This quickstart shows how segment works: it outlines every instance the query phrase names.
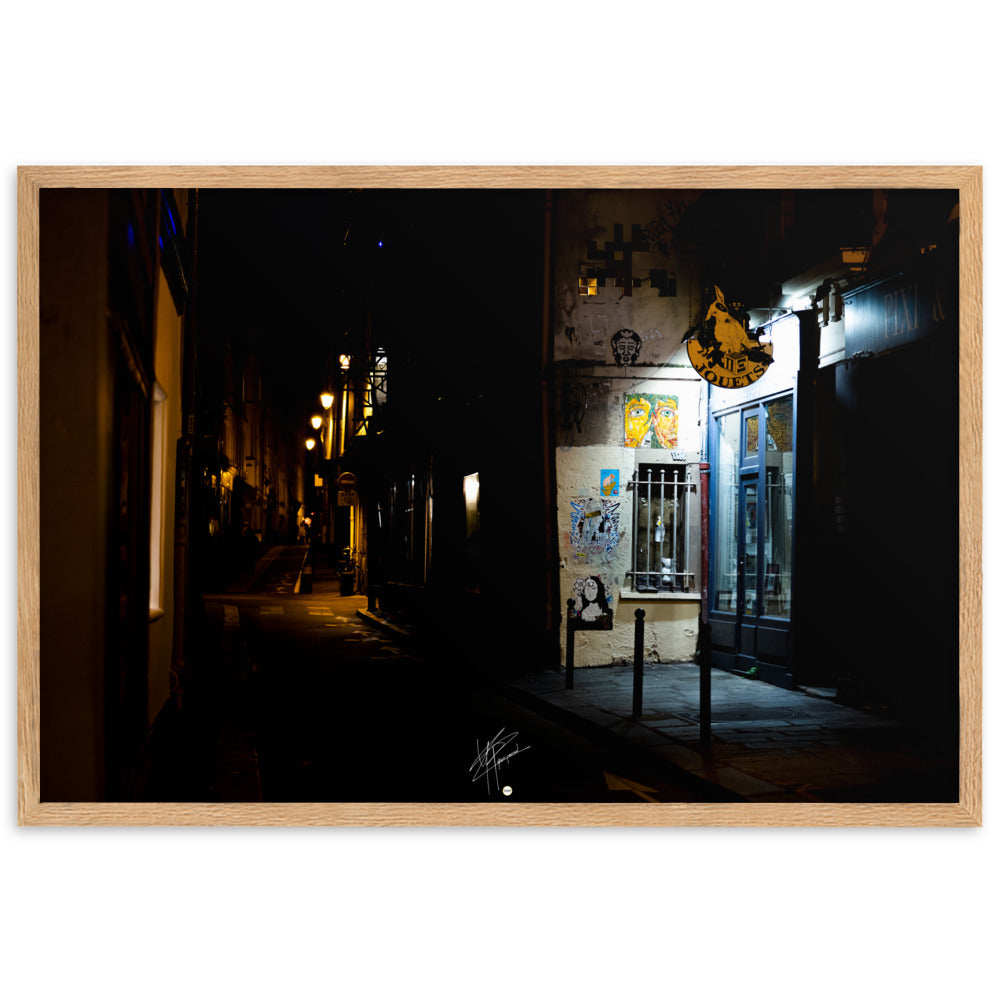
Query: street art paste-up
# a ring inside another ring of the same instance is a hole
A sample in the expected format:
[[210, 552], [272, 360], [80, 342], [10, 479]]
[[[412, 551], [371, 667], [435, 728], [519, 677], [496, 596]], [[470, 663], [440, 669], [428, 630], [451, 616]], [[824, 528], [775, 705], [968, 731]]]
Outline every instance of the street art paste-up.
[[571, 500], [570, 535], [570, 550], [574, 561], [587, 563], [596, 558], [607, 562], [620, 539], [619, 526], [620, 501], [587, 497]]
[[678, 445], [678, 398], [674, 396], [660, 396], [655, 400], [652, 419], [652, 424], [657, 445], [661, 448], [675, 449]]
[[642, 341], [638, 333], [629, 329], [620, 329], [611, 338], [612, 353], [616, 364], [620, 367], [629, 366], [638, 362]]
[[620, 496], [620, 485], [619, 470], [602, 469], [600, 473], [601, 480], [600, 491], [603, 497]]
[[643, 396], [626, 395], [625, 404], [624, 426], [625, 434], [625, 446], [631, 448], [640, 448], [649, 437], [652, 413], [652, 407], [648, 399]]
[[727, 306], [723, 293], [718, 286], [714, 286], [715, 297], [708, 307], [704, 319], [686, 335], [687, 351], [692, 365], [702, 378], [720, 388], [743, 388], [759, 379], [773, 361], [773, 347], [769, 344], [762, 344], [757, 336], [748, 330], [748, 318], [735, 307]]
[[641, 393], [626, 395], [624, 421], [625, 447], [634, 448], [645, 447], [665, 449], [677, 449], [679, 439], [679, 401], [677, 396]]
[[599, 576], [591, 575], [584, 578], [576, 578], [573, 587], [573, 605], [569, 612], [579, 627], [597, 629], [611, 629], [613, 625], [612, 599], [608, 594], [604, 584]]

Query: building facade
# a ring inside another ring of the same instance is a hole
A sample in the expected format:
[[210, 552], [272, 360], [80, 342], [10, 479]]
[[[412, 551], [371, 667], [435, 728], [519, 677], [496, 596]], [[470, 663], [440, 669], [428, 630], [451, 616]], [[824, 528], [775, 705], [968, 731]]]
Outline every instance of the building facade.
[[146, 737], [179, 683], [178, 662], [185, 580], [175, 573], [176, 524], [175, 487], [182, 422], [184, 338], [190, 303], [192, 254], [189, 233], [196, 219], [188, 191], [43, 189], [40, 193], [40, 433], [41, 753], [42, 799], [60, 801], [112, 800], [132, 797], [141, 784]]
[[[582, 191], [558, 193], [553, 208], [553, 366], [555, 386], [555, 517], [559, 559], [558, 602], [563, 614], [588, 628], [575, 641], [575, 661], [582, 666], [632, 661], [636, 608], [644, 609], [647, 655], [650, 660], [692, 660], [697, 642], [702, 580], [700, 464], [704, 461], [707, 386], [691, 366], [683, 341], [701, 305], [700, 261], [676, 240], [677, 225], [697, 198], [697, 192]], [[565, 660], [566, 631], [560, 630]]]
[[[694, 660], [700, 619], [704, 620], [706, 653], [714, 665], [783, 686], [808, 687], [853, 702], [912, 715], [955, 704], [957, 657], [957, 205], [954, 191], [832, 191], [561, 192], [554, 211], [553, 336], [557, 401], [553, 414], [560, 608], [568, 621], [588, 623], [574, 643], [577, 666], [632, 662], [635, 607], [645, 610], [647, 661]], [[932, 517], [919, 512], [926, 485], [934, 498]], [[926, 625], [914, 625], [914, 607], [927, 607]]]

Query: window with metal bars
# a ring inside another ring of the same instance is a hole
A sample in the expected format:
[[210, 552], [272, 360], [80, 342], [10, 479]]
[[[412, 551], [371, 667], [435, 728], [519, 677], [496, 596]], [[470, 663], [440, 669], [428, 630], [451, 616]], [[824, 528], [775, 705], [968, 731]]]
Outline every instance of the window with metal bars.
[[689, 592], [695, 589], [694, 559], [690, 532], [696, 527], [692, 524], [696, 485], [684, 466], [642, 464], [635, 472], [631, 483], [633, 495], [632, 566], [629, 573], [633, 589], [640, 592]]

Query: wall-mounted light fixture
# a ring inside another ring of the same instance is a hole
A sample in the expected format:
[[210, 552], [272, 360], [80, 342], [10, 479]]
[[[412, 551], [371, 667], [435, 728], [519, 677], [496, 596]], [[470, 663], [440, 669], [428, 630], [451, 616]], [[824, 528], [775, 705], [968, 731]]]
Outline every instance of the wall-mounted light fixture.
[[315, 447], [316, 443], [315, 439], [309, 437], [305, 442], [306, 449], [310, 451]]
[[346, 354], [340, 354], [340, 366], [343, 371], [349, 368], [351, 360], [351, 356]]
[[318, 415], [314, 415], [311, 419], [311, 424], [313, 428], [318, 430], [321, 425], [323, 420], [322, 416]]
[[323, 408], [327, 410], [331, 408], [334, 400], [334, 396], [331, 393], [325, 392], [320, 395], [320, 401]]

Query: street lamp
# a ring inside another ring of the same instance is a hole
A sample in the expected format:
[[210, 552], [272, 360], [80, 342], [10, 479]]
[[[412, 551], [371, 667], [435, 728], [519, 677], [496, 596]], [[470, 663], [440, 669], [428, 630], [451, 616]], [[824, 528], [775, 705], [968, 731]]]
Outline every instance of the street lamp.
[[316, 444], [316, 440], [312, 438], [308, 438], [305, 442], [306, 449], [309, 451], [312, 451]]
[[328, 392], [321, 393], [320, 400], [322, 405], [325, 410], [329, 410], [333, 404], [334, 396]]
[[314, 429], [318, 430], [322, 423], [323, 418], [319, 415], [314, 415], [311, 419], [311, 424]]

